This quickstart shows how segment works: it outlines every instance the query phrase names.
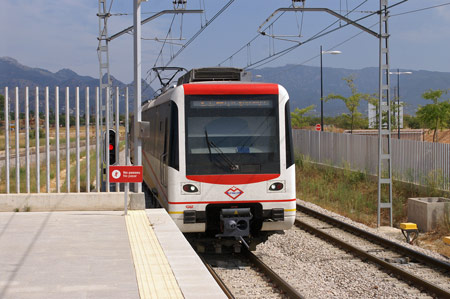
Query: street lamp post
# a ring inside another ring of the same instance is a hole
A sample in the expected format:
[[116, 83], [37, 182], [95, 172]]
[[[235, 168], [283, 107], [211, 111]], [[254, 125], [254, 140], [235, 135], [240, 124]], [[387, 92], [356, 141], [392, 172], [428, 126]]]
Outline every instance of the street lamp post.
[[400, 139], [400, 82], [400, 75], [409, 75], [413, 73], [409, 71], [404, 72], [400, 72], [398, 68], [397, 71], [398, 72], [389, 72], [389, 74], [392, 74], [397, 75], [397, 106], [398, 104], [397, 111], [397, 119], [398, 135], [398, 139]]
[[320, 97], [321, 103], [321, 131], [325, 130], [324, 129], [323, 118], [323, 60], [322, 58], [323, 54], [334, 54], [334, 55], [343, 53], [340, 51], [323, 51], [322, 48], [322, 44], [320, 47], [320, 68], [321, 86], [321, 99]]

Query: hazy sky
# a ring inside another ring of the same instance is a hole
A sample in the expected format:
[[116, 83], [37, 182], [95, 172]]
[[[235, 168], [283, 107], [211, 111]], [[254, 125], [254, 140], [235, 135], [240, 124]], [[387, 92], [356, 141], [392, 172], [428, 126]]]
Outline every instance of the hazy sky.
[[[98, 0], [80, 0], [76, 1], [60, 0], [0, 0], [0, 56], [9, 56], [28, 66], [43, 68], [54, 72], [68, 67], [81, 75], [98, 76], [97, 39], [99, 26], [97, 16]], [[170, 66], [195, 67], [214, 66], [225, 60], [241, 47], [245, 46], [243, 50], [222, 65], [244, 67], [276, 52], [296, 44], [261, 36], [247, 46], [248, 42], [257, 35], [257, 29], [277, 8], [288, 7], [293, 3], [287, 0], [235, 0], [233, 4], [220, 16], [172, 62]], [[391, 9], [390, 30], [390, 68], [450, 72], [450, 4], [435, 8], [406, 14], [401, 13], [449, 3], [450, 1], [431, 0], [427, 1], [410, 0]], [[267, 32], [277, 36], [304, 42], [334, 22], [337, 18], [322, 12], [293, 13], [289, 12], [282, 15]], [[324, 66], [356, 69], [378, 65], [378, 39], [366, 33], [361, 34], [334, 48], [343, 52], [340, 56], [324, 55]], [[361, 31], [351, 25], [302, 45], [283, 57], [264, 66], [294, 64], [319, 65], [319, 48], [321, 44], [326, 49], [330, 49], [357, 34]], [[197, 9], [206, 5], [206, 15], [187, 15], [181, 20], [180, 16], [175, 17], [170, 36], [178, 44], [188, 41], [206, 20], [210, 20], [229, 0], [188, 0], [188, 9]], [[127, 83], [132, 81], [133, 66], [132, 35], [127, 35], [110, 42], [110, 62], [112, 75]], [[379, 8], [379, 0], [306, 0], [305, 7], [326, 7], [345, 14], [362, 3], [348, 17], [355, 20]], [[132, 24], [132, 0], [114, 0], [110, 13], [127, 15], [114, 15], [109, 20], [109, 31], [110, 35]], [[147, 39], [165, 39], [174, 15], [166, 15], [144, 25], [142, 36]], [[153, 66], [163, 43], [144, 39], [142, 45], [143, 77], [147, 77], [147, 71]], [[142, 19], [164, 9], [173, 9], [172, 0], [150, 1], [142, 3]], [[170, 53], [178, 52], [179, 46], [165, 44], [162, 57], [156, 65], [160, 66], [170, 60]], [[360, 23], [378, 32], [377, 15], [364, 19]], [[338, 22], [329, 29], [346, 24]], [[389, 4], [399, 3], [391, 0]]]

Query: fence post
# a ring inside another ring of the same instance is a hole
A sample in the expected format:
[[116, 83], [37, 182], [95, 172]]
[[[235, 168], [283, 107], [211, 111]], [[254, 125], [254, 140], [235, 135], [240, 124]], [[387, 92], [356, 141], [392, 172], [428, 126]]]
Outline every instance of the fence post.
[[30, 193], [30, 167], [29, 146], [29, 87], [26, 87], [25, 92], [25, 137], [26, 143], [25, 147], [26, 171], [26, 193]]
[[110, 98], [111, 96], [109, 87], [106, 87], [106, 114], [105, 118], [106, 116], [105, 124], [106, 122], [105, 144], [104, 149], [105, 147], [105, 152], [104, 157], [105, 155], [106, 169], [106, 175], [105, 173], [106, 179], [106, 192], [110, 192], [109, 175], [109, 168], [110, 164], [108, 152], [109, 140], [110, 119]]
[[56, 145], [56, 193], [60, 193], [60, 152], [59, 125], [59, 88], [57, 85], [55, 88], [55, 125]]
[[79, 193], [80, 191], [80, 147], [79, 126], [80, 128], [79, 119], [79, 87], [76, 87], [75, 109], [76, 127], [76, 192]]
[[90, 122], [89, 103], [89, 87], [86, 87], [85, 94], [85, 119], [86, 139], [86, 144], [85, 142], [86, 148], [86, 192], [90, 192], [90, 143], [89, 126]]
[[5, 130], [5, 168], [6, 190], [6, 194], [10, 193], [10, 157], [9, 146], [10, 148], [9, 139], [9, 133], [10, 129], [9, 120], [9, 92], [8, 87], [5, 87], [5, 95], [4, 108]]
[[45, 121], [46, 151], [46, 192], [50, 194], [50, 152], [49, 137], [50, 133], [49, 126], [49, 89], [47, 86], [45, 89]]
[[69, 94], [69, 87], [66, 87], [65, 102], [65, 107], [66, 121], [65, 119], [66, 127], [66, 188], [67, 188], [66, 192], [70, 194], [70, 115]]
[[40, 193], [40, 146], [39, 119], [39, 87], [36, 86], [35, 93], [35, 131], [36, 147], [35, 151], [36, 161], [36, 193]]
[[19, 89], [17, 86], [15, 89], [15, 138], [16, 164], [16, 193], [20, 193], [20, 153], [19, 134], [20, 129], [19, 116]]
[[[129, 166], [128, 165], [128, 160], [129, 146], [128, 133], [129, 129], [128, 108], [128, 87], [126, 87], [125, 92], [125, 144], [125, 165]], [[127, 211], [128, 209], [127, 205], [129, 186], [129, 182], [125, 183], [125, 187], [124, 208], [124, 214], [127, 215]]]
[[99, 111], [100, 107], [99, 102], [99, 87], [96, 87], [96, 94], [95, 111], [96, 131], [96, 191], [99, 192], [101, 191], [101, 184], [100, 173], [101, 169], [100, 152], [100, 140], [101, 138], [100, 133], [99, 120], [99, 116], [100, 112]]

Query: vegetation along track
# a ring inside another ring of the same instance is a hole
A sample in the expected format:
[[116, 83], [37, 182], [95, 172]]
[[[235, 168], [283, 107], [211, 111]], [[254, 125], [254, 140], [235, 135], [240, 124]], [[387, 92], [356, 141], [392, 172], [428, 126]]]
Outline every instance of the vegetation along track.
[[442, 261], [413, 250], [409, 248], [378, 236], [308, 208], [301, 205], [297, 205], [297, 218], [295, 224], [302, 229], [306, 230], [328, 241], [333, 243], [357, 256], [376, 264], [383, 269], [410, 283], [416, 287], [425, 290], [434, 296], [445, 298], [450, 298], [450, 282], [449, 278], [450, 266], [448, 262]]
[[213, 254], [215, 255], [202, 254], [201, 258], [213, 276], [229, 298], [303, 298], [296, 290], [280, 277], [266, 265], [256, 256], [248, 250], [243, 249], [241, 254]]

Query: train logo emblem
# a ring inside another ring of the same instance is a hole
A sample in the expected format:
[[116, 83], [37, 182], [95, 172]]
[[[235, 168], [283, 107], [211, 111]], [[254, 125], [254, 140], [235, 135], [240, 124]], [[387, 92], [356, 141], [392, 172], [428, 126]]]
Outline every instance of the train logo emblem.
[[233, 199], [237, 199], [238, 197], [244, 193], [243, 191], [238, 188], [233, 186], [234, 187], [229, 188], [225, 193], [227, 195], [231, 198]]
[[120, 178], [121, 174], [122, 173], [118, 170], [114, 170], [111, 175], [112, 175], [113, 178], [116, 179]]

